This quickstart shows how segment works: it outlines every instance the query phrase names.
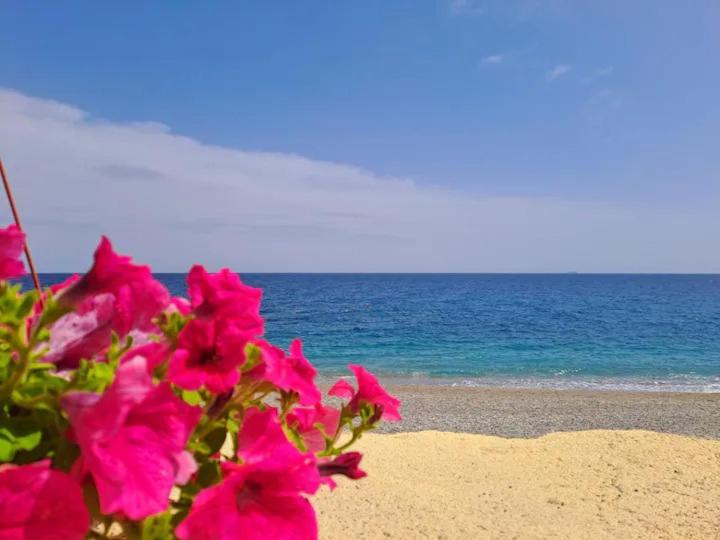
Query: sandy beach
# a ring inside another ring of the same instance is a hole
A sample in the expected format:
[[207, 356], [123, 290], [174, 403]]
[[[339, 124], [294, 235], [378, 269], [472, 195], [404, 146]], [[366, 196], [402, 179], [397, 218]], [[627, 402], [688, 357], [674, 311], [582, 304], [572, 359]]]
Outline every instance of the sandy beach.
[[720, 396], [716, 394], [682, 394], [443, 388], [396, 387], [392, 390], [404, 400], [405, 422], [385, 429], [405, 432], [368, 434], [360, 441], [359, 449], [365, 451], [369, 477], [358, 482], [343, 481], [333, 494], [323, 491], [316, 499], [322, 539], [346, 538], [720, 538]]

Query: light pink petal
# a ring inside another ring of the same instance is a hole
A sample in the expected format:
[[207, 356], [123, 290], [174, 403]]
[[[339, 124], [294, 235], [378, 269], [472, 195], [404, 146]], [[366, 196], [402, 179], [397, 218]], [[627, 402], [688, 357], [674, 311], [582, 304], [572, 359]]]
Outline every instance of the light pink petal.
[[331, 396], [342, 398], [346, 398], [351, 399], [355, 394], [355, 390], [353, 386], [344, 379], [340, 379], [331, 387], [328, 393]]

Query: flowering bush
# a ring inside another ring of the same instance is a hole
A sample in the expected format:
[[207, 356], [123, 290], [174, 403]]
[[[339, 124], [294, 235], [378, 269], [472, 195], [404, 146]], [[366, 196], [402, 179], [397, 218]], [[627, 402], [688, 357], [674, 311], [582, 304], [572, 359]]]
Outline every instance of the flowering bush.
[[383, 419], [399, 420], [399, 401], [385, 392], [373, 375], [359, 366], [350, 366], [357, 380], [357, 388], [341, 379], [329, 391], [329, 395], [348, 400], [336, 408], [324, 403], [315, 382], [316, 371], [304, 355], [301, 340], [294, 340], [287, 352], [262, 339], [265, 324], [260, 314], [261, 290], [247, 286], [227, 268], [214, 275], [195, 265], [188, 274], [188, 298], [172, 298], [164, 286], [152, 277], [151, 270], [115, 253], [104, 237], [96, 251], [91, 269], [41, 293], [23, 291], [6, 280], [22, 275], [23, 233], [13, 225], [0, 232], [0, 540], [110, 538], [202, 540], [240, 538], [317, 538], [316, 514], [307, 498], [324, 485], [334, 489], [333, 475], [361, 479], [360, 453], [346, 450], [366, 431]]

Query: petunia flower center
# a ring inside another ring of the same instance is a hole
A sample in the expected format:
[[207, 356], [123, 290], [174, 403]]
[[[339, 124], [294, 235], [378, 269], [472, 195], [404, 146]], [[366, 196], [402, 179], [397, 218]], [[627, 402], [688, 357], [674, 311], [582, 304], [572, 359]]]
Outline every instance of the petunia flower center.
[[216, 349], [213, 346], [212, 348], [204, 349], [199, 354], [196, 359], [196, 363], [203, 366], [218, 363], [219, 359]]
[[236, 504], [239, 510], [242, 511], [243, 507], [249, 503], [255, 502], [259, 497], [262, 491], [262, 484], [252, 480], [246, 480], [241, 490], [236, 493]]

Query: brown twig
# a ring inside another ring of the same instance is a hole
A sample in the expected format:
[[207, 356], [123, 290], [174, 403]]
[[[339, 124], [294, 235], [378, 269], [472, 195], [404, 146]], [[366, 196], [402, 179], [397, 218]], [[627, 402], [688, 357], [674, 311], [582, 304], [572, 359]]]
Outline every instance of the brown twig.
[[[0, 173], [6, 194], [16, 225], [21, 231], [23, 230], [18, 212], [6, 173], [1, 158], [0, 161]], [[35, 269], [28, 242], [26, 237], [24, 245], [24, 250], [34, 285], [37, 291], [41, 308], [43, 304], [42, 293], [39, 278]]]

